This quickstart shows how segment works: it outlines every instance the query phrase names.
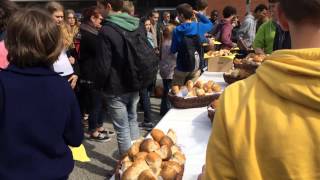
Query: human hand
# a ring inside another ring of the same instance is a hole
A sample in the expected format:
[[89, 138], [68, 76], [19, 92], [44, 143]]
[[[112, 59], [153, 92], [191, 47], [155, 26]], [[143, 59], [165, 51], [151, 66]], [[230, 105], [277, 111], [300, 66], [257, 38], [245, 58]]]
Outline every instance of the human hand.
[[75, 58], [71, 56], [67, 59], [69, 59], [69, 61], [72, 65], [75, 64]]
[[73, 90], [75, 88], [78, 78], [78, 76], [76, 75], [72, 75], [68, 80], [68, 81], [70, 84]]

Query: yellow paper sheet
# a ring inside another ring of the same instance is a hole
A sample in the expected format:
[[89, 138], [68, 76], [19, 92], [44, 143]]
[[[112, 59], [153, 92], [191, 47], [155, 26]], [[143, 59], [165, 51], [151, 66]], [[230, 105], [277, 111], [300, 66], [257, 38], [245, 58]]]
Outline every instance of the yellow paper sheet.
[[88, 157], [84, 146], [82, 145], [78, 146], [80, 147], [70, 147], [69, 145], [69, 149], [70, 148], [72, 152], [73, 158], [76, 161], [84, 162], [88, 162], [90, 161], [89, 157]]
[[[236, 54], [234, 54], [227, 56], [222, 56], [230, 60], [233, 60], [234, 59]], [[204, 59], [207, 59], [215, 57], [216, 56], [209, 56], [206, 52], [204, 55]]]

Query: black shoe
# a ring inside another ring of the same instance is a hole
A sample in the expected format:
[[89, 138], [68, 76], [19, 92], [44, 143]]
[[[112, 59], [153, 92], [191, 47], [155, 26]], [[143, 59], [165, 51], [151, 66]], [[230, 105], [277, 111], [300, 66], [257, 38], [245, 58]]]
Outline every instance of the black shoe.
[[150, 122], [143, 122], [139, 124], [139, 127], [141, 127], [148, 131], [150, 131], [155, 127], [154, 123]]
[[105, 129], [104, 131], [100, 131], [100, 133], [106, 134], [107, 136], [111, 137], [115, 136], [115, 132], [113, 131], [107, 130]]
[[100, 134], [96, 137], [95, 138], [92, 134], [90, 137], [90, 141], [91, 140], [103, 143], [107, 142], [111, 140], [111, 138], [106, 135], [102, 133], [98, 133]]

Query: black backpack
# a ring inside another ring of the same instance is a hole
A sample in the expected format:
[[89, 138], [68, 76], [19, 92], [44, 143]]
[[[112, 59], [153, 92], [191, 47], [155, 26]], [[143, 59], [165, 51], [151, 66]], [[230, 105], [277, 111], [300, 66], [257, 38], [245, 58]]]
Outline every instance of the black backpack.
[[148, 41], [146, 36], [146, 32], [143, 25], [141, 23], [138, 29], [132, 32], [127, 31], [122, 29], [118, 26], [110, 22], [106, 22], [105, 25], [112, 27], [116, 31], [122, 36], [125, 48], [124, 53], [127, 58], [128, 62], [128, 66], [123, 67], [123, 72], [128, 79], [127, 87], [126, 88], [130, 91], [134, 91], [149, 87], [155, 81], [158, 70], [159, 58], [156, 54], [153, 48], [148, 45]]
[[178, 48], [178, 53], [177, 58], [180, 63], [181, 61], [181, 65], [186, 71], [191, 72], [197, 70], [199, 70], [200, 63], [202, 56], [201, 57], [202, 48], [200, 38], [198, 35], [187, 35], [183, 36]]

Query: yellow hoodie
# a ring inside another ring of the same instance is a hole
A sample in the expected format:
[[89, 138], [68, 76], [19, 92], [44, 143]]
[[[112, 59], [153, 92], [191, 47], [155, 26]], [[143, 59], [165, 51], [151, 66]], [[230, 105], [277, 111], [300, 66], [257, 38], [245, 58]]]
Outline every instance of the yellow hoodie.
[[300, 50], [287, 50], [277, 51], [267, 58], [263, 65], [258, 69], [256, 74], [245, 80], [234, 84], [227, 88], [221, 98], [220, 106], [215, 116], [212, 134], [210, 138], [207, 150], [205, 179], [212, 180], [223, 180], [227, 179], [238, 180], [320, 180], [320, 49], [302, 49]]

